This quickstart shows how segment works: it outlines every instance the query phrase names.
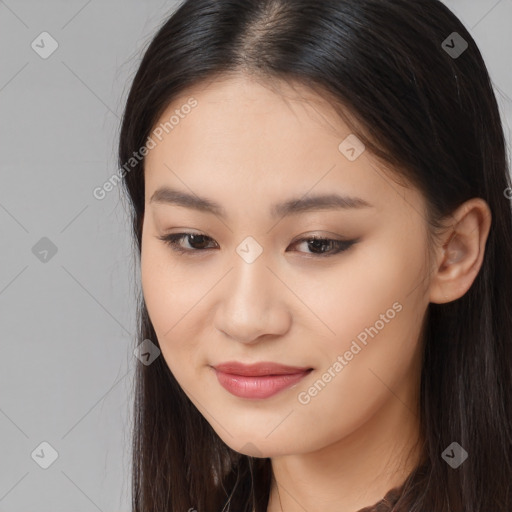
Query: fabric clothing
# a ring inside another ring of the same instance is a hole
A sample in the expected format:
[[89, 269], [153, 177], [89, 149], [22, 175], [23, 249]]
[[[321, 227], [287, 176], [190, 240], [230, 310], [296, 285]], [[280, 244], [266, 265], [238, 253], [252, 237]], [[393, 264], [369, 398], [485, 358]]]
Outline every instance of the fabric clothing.
[[408, 484], [412, 487], [418, 487], [423, 479], [427, 475], [428, 469], [428, 462], [424, 462], [415, 468], [401, 486], [396, 487], [388, 491], [384, 498], [372, 506], [366, 507], [359, 510], [356, 512], [392, 512], [395, 506], [402, 495], [405, 486]]
[[401, 494], [402, 486], [399, 488], [394, 488], [389, 491], [384, 497], [384, 498], [372, 506], [361, 509], [356, 512], [390, 512], [394, 506], [397, 502]]

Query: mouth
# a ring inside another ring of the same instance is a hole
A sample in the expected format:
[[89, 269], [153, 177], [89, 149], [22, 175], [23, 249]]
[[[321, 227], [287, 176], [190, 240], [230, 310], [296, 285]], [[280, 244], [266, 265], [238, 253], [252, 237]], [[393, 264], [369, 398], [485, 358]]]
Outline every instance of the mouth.
[[219, 383], [229, 392], [237, 397], [249, 399], [259, 399], [268, 398], [296, 384], [313, 371], [313, 368], [307, 367], [295, 367], [282, 365], [275, 363], [260, 363], [249, 365], [234, 362], [230, 362], [213, 366]]
[[302, 373], [313, 368], [309, 367], [304, 367], [290, 366], [272, 362], [261, 362], [250, 364], [246, 364], [235, 361], [230, 361], [212, 366], [218, 371], [230, 374], [251, 377], [288, 375]]

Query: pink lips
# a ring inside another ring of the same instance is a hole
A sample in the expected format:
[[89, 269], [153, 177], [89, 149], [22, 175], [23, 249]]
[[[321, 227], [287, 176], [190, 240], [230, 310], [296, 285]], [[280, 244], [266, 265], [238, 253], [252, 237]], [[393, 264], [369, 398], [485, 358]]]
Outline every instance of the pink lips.
[[289, 387], [298, 382], [312, 371], [312, 368], [306, 367], [293, 367], [270, 362], [265, 362], [248, 365], [236, 362], [227, 362], [214, 366], [219, 383], [228, 391], [236, 396], [244, 398], [267, 398], [276, 394], [282, 390]]

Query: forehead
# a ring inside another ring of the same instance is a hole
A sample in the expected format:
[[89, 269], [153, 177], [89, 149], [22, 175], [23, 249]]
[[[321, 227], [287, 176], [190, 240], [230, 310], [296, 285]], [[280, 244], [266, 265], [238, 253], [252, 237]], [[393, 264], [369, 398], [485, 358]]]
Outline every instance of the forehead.
[[[337, 115], [328, 101], [300, 84], [274, 80], [267, 81], [244, 75], [235, 75], [196, 85], [172, 101], [156, 123], [156, 127], [164, 128], [163, 137], [177, 149], [182, 148], [181, 142], [195, 140], [194, 153], [202, 154], [206, 149], [215, 152], [215, 156], [220, 158], [224, 154], [229, 155], [231, 160], [238, 153], [253, 157], [257, 155], [260, 161], [265, 154], [270, 158], [284, 157], [291, 161], [296, 155], [296, 150], [299, 144], [303, 151], [318, 152], [319, 139], [329, 135], [332, 139], [324, 145], [334, 142], [345, 132], [350, 133], [349, 129]], [[197, 104], [193, 109], [188, 108], [187, 104], [193, 98]], [[171, 125], [164, 125], [173, 117]]]
[[[158, 187], [166, 185], [199, 195], [218, 198], [219, 202], [233, 203], [235, 196], [243, 207], [261, 202], [266, 198], [265, 204], [313, 192], [322, 193], [337, 192], [344, 195], [358, 196], [380, 208], [397, 198], [397, 184], [385, 187], [385, 180], [390, 181], [379, 168], [379, 164], [365, 151], [355, 161], [350, 161], [340, 149], [340, 144], [351, 134], [351, 130], [339, 116], [327, 99], [299, 84], [284, 82], [266, 82], [242, 75], [199, 84], [187, 90], [169, 105], [153, 128], [153, 133], [160, 128], [158, 137], [152, 136], [156, 144], [149, 152], [145, 159], [146, 203]], [[185, 105], [195, 105], [192, 109]]]

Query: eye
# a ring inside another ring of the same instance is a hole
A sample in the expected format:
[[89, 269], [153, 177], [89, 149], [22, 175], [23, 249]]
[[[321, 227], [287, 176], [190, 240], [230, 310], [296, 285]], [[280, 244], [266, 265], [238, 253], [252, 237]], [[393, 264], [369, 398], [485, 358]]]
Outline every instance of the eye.
[[312, 249], [311, 255], [323, 257], [331, 256], [342, 252], [346, 250], [359, 240], [339, 240], [314, 236], [303, 238], [293, 243], [292, 246], [299, 244], [306, 244], [306, 247]]
[[[214, 240], [209, 237], [205, 235], [195, 233], [186, 232], [180, 233], [165, 235], [157, 238], [164, 241], [168, 245], [175, 251], [181, 253], [201, 252], [206, 250], [204, 246], [206, 240]], [[180, 243], [183, 239], [187, 239], [189, 245], [193, 248], [184, 248]]]
[[[181, 253], [198, 253], [207, 251], [212, 248], [205, 247], [209, 241], [216, 243], [212, 238], [202, 234], [187, 232], [170, 234], [157, 237], [171, 247], [172, 250]], [[310, 254], [314, 257], [328, 257], [342, 252], [346, 250], [359, 240], [340, 240], [311, 236], [312, 237], [303, 238], [294, 242], [291, 247], [301, 244], [305, 244], [313, 251], [305, 254]], [[185, 239], [190, 247], [184, 247], [180, 244]]]

